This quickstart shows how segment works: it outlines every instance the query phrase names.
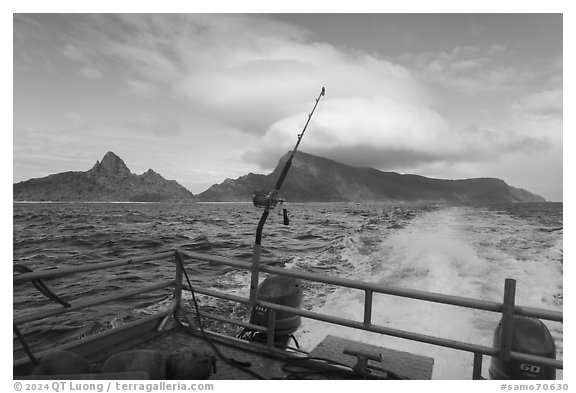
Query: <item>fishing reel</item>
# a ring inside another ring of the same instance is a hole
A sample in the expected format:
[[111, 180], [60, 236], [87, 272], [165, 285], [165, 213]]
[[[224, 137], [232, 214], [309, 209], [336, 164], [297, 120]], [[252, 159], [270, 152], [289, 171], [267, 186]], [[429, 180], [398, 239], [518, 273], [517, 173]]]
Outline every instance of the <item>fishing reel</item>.
[[264, 191], [255, 191], [253, 194], [253, 202], [254, 206], [261, 208], [266, 208], [273, 209], [277, 205], [280, 200], [278, 197], [276, 190], [268, 192]]
[[278, 214], [280, 215], [282, 211], [284, 225], [289, 225], [289, 221], [288, 212], [284, 205], [285, 200], [278, 197], [278, 192], [275, 190], [269, 192], [263, 191], [255, 191], [253, 194], [253, 202], [254, 206], [261, 208], [274, 209], [278, 204]]

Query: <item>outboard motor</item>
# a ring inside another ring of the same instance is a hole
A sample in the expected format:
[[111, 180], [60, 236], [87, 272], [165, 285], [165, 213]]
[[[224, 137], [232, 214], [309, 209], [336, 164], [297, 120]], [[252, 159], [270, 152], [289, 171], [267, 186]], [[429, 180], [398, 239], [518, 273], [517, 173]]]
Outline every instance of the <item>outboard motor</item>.
[[[268, 276], [258, 287], [258, 300], [264, 301], [294, 308], [300, 308], [302, 303], [302, 291], [300, 281], [294, 278], [279, 276]], [[299, 327], [301, 323], [301, 316], [279, 311], [276, 311], [274, 344], [279, 347], [286, 347], [290, 338], [294, 338], [293, 334]], [[268, 325], [269, 309], [259, 306], [253, 308], [250, 319], [250, 323], [265, 327]], [[244, 329], [238, 337], [250, 340], [251, 341], [266, 342], [267, 338], [265, 333], [251, 331]]]
[[[532, 318], [518, 316], [514, 316], [512, 323], [513, 337], [511, 351], [518, 352], [554, 359], [556, 358], [556, 348], [555, 343], [548, 329], [540, 320]], [[530, 364], [526, 362], [513, 360], [505, 361], [499, 358], [493, 357], [491, 363], [489, 370], [490, 378], [498, 380], [506, 379], [519, 380], [533, 379], [536, 380], [556, 380], [556, 368]], [[500, 343], [502, 323], [500, 322], [494, 333], [494, 346], [498, 347]]]

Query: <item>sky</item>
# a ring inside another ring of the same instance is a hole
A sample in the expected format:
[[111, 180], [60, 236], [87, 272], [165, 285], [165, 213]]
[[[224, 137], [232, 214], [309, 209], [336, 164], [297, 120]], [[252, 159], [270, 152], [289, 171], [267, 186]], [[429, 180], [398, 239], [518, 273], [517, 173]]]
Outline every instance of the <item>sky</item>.
[[270, 173], [280, 158], [293, 147], [323, 86], [326, 90], [301, 141], [300, 150], [351, 165], [446, 179], [495, 177], [554, 201], [563, 201], [563, 17], [561, 13], [421, 14], [360, 13], [268, 14], [260, 13], [126, 14], [25, 14], [13, 14], [13, 183], [60, 172], [88, 170], [110, 150], [122, 158], [133, 173], [140, 174], [151, 168], [166, 178], [175, 180], [195, 194], [216, 183], [250, 173]]

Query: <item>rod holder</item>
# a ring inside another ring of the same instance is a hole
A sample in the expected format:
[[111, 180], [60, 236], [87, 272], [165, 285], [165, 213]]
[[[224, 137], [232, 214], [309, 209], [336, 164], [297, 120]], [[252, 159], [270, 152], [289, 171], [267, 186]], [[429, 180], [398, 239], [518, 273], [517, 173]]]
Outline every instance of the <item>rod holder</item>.
[[258, 244], [254, 244], [253, 251], [253, 258], [251, 270], [250, 296], [250, 302], [254, 307], [257, 302], [258, 289], [259, 279], [259, 270], [260, 260], [261, 246]]
[[511, 354], [513, 334], [513, 323], [515, 307], [515, 301], [516, 281], [513, 279], [506, 279], [505, 282], [504, 294], [502, 311], [501, 330], [501, 336], [499, 353], [499, 357], [504, 361], [509, 361], [511, 358]]

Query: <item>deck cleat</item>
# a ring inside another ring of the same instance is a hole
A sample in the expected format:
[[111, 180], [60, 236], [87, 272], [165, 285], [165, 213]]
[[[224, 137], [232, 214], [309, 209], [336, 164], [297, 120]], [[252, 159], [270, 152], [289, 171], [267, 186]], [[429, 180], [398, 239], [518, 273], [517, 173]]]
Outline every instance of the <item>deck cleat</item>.
[[375, 355], [375, 354], [347, 348], [342, 352], [346, 355], [356, 356], [358, 362], [352, 367], [353, 371], [363, 377], [367, 377], [371, 375], [371, 372], [368, 368], [368, 360], [376, 361], [382, 363], [382, 355], [380, 354]]

